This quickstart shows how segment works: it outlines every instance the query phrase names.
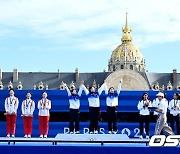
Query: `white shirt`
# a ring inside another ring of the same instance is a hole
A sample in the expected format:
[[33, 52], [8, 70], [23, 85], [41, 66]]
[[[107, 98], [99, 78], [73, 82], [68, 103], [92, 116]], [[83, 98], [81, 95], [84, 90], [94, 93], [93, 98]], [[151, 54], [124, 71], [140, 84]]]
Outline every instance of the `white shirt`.
[[90, 108], [91, 107], [100, 107], [100, 104], [99, 97], [101, 94], [102, 93], [104, 84], [98, 89], [98, 92], [92, 93], [90, 93], [84, 85], [81, 85], [80, 89], [84, 90], [86, 95], [88, 96], [88, 100]]
[[34, 101], [30, 99], [27, 99], [23, 101], [21, 106], [22, 114], [25, 115], [33, 115], [33, 114], [35, 107], [35, 102]]
[[6, 112], [10, 112], [11, 115], [13, 112], [17, 113], [18, 106], [19, 102], [18, 98], [14, 96], [9, 96], [11, 97], [7, 97], [5, 100], [5, 110]]
[[39, 100], [38, 105], [39, 112], [39, 116], [50, 116], [49, 110], [51, 109], [51, 101], [50, 100], [46, 98], [47, 99], [43, 99]]
[[[160, 102], [159, 100], [159, 104], [158, 108], [161, 109], [163, 114], [166, 114], [167, 113], [168, 103], [166, 99], [164, 97]], [[160, 112], [159, 114], [161, 114]]]
[[104, 88], [106, 96], [106, 102], [107, 106], [113, 107], [118, 106], [118, 97], [120, 93], [121, 89], [121, 83], [119, 83], [118, 88], [118, 90], [113, 92], [115, 93], [112, 95], [108, 92], [107, 86], [108, 85], [104, 84]]
[[168, 109], [170, 110], [170, 114], [174, 115], [172, 116], [177, 116], [180, 112], [180, 110], [176, 110], [175, 108], [177, 107], [180, 108], [180, 100], [178, 100], [172, 99], [169, 103]]
[[138, 110], [140, 111], [140, 115], [150, 115], [150, 111], [149, 111], [148, 107], [145, 106], [144, 108], [145, 103], [149, 103], [149, 106], [151, 106], [151, 101], [149, 100], [143, 101], [145, 100], [141, 100], [141, 102], [140, 100], [137, 106]]
[[68, 87], [66, 87], [66, 88], [68, 95], [69, 99], [70, 109], [79, 109], [80, 105], [80, 102], [79, 97], [81, 96], [82, 92], [82, 88], [79, 89], [81, 90], [79, 90], [77, 95], [75, 96], [72, 95]]

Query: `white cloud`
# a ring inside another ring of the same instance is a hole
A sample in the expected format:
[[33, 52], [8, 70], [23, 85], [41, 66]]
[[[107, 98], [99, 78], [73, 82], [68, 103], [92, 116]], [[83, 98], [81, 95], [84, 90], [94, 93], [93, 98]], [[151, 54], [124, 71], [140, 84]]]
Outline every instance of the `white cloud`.
[[[12, 31], [14, 27], [28, 29], [31, 33], [32, 37], [48, 38], [57, 40], [61, 39], [65, 41], [72, 40], [76, 40], [74, 46], [78, 46], [90, 50], [98, 50], [106, 48], [114, 47], [116, 43], [120, 42], [121, 35], [119, 35], [122, 27], [125, 22], [125, 12], [127, 7], [129, 15], [129, 24], [133, 30], [133, 37], [136, 44], [145, 48], [153, 44], [158, 43], [176, 41], [180, 40], [180, 16], [179, 12], [180, 4], [180, 0], [135, 0], [97, 0], [32, 0], [6, 0], [4, 1], [0, 1], [0, 25], [8, 26], [7, 31]], [[5, 35], [6, 33], [0, 31], [0, 35]], [[116, 32], [117, 28], [118, 26], [120, 30]], [[100, 33], [101, 29], [104, 31]], [[114, 29], [112, 31], [108, 29]]]

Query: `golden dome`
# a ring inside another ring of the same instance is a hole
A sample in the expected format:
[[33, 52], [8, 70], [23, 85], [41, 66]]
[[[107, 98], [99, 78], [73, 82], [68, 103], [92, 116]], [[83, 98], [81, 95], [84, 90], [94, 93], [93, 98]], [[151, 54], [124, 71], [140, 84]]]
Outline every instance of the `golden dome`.
[[144, 61], [143, 57], [141, 53], [136, 46], [135, 47], [132, 43], [128, 43], [126, 44], [122, 44], [117, 47], [112, 53], [111, 58], [112, 61], [120, 61], [135, 62], [140, 64], [143, 60]]
[[131, 32], [132, 32], [131, 28], [129, 28], [128, 23], [127, 16], [127, 12], [126, 14], [126, 23], [124, 28], [122, 28], [122, 39], [121, 37], [122, 44], [117, 47], [112, 53], [109, 63], [108, 68], [109, 66], [109, 71], [114, 71], [120, 69], [131, 69], [139, 71], [145, 71], [145, 61], [141, 53], [137, 47], [133, 45], [132, 40]]

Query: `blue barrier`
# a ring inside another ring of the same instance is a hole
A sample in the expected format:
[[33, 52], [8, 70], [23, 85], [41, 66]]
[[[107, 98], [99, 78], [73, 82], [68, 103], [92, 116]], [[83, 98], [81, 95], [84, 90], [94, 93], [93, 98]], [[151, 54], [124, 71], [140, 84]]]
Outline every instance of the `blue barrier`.
[[[122, 91], [120, 94], [119, 99], [119, 103], [118, 110], [121, 112], [138, 112], [137, 108], [137, 104], [140, 99], [141, 101], [141, 97], [144, 92], [145, 91]], [[51, 112], [68, 112], [69, 110], [69, 104], [67, 94], [68, 93], [64, 90], [48, 90], [47, 89], [48, 97], [52, 102], [52, 107]], [[83, 92], [82, 96], [80, 100], [81, 104], [80, 111], [83, 112], [88, 112], [89, 107], [88, 106], [87, 96]], [[4, 111], [4, 102], [5, 98], [9, 96], [9, 92], [6, 90], [1, 90], [0, 93], [0, 111]], [[42, 90], [29, 90], [32, 94], [32, 98], [35, 102], [37, 107], [37, 103], [39, 99], [41, 99]], [[16, 92], [15, 90], [15, 95], [19, 98], [20, 104], [18, 105], [21, 105], [22, 101], [27, 97], [25, 97], [27, 90], [17, 90]], [[100, 95], [101, 111], [104, 112], [106, 111], [106, 103], [105, 98], [106, 100], [104, 93], [102, 93], [101, 97]], [[150, 99], [151, 100], [152, 100], [156, 97], [157, 91], [146, 91], [149, 93]], [[168, 101], [169, 100], [171, 100], [175, 91], [166, 91]], [[21, 111], [19, 106], [18, 113], [22, 112]], [[37, 108], [36, 108], [35, 113], [37, 112]]]
[[[122, 91], [119, 97], [119, 102], [118, 111], [121, 112], [139, 112], [137, 109], [137, 104], [141, 97], [144, 92], [145, 91]], [[52, 107], [51, 112], [69, 112], [69, 106], [68, 99], [66, 91], [54, 90], [48, 90], [47, 89], [48, 97], [52, 102]], [[119, 121], [118, 125], [119, 133], [125, 133], [129, 134], [129, 137], [138, 137], [139, 133], [139, 129], [138, 118], [136, 123], [120, 123]], [[18, 110], [17, 127], [16, 136], [22, 136], [24, 135], [23, 126], [23, 121], [20, 115], [21, 115], [21, 104], [25, 97], [27, 90], [18, 90], [20, 91], [15, 91], [15, 95], [18, 97], [20, 102]], [[39, 136], [38, 119], [38, 114], [37, 103], [39, 99], [41, 99], [42, 90], [29, 90], [32, 94], [32, 98], [35, 102], [36, 104], [36, 108], [34, 113], [33, 126], [33, 135], [31, 135], [35, 137]], [[64, 130], [67, 130], [69, 123], [67, 122], [50, 122], [49, 137], [53, 137], [58, 133], [64, 133]], [[4, 102], [5, 98], [9, 96], [9, 92], [6, 90], [1, 90], [0, 93], [0, 111], [4, 113]], [[81, 98], [81, 106], [80, 111], [83, 112], [88, 112], [89, 108], [88, 106], [87, 95], [86, 97], [84, 93], [83, 94]], [[104, 94], [100, 97], [101, 103], [101, 110], [102, 112], [106, 112], [106, 106], [105, 99], [106, 99]], [[6, 135], [5, 126], [6, 122], [0, 122], [0, 136], [4, 136]], [[88, 131], [88, 127], [89, 123], [87, 122], [82, 122], [80, 123], [81, 133], [84, 133], [84, 131]], [[100, 126], [102, 132], [107, 133], [107, 123], [103, 122], [100, 122]], [[156, 91], [148, 91], [151, 100], [153, 100], [155, 97], [157, 93]], [[167, 97], [168, 100], [172, 99], [173, 93], [176, 91], [166, 91]], [[150, 134], [153, 135], [154, 133], [154, 124], [153, 122], [150, 126]]]

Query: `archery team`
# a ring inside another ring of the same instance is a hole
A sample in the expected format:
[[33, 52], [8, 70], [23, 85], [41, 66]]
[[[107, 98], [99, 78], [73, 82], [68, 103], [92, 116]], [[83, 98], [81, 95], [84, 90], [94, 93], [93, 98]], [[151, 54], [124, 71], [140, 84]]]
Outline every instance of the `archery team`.
[[[98, 126], [100, 115], [100, 102], [99, 98], [102, 92], [105, 91], [107, 110], [108, 134], [116, 134], [118, 130], [117, 127], [117, 115], [118, 97], [121, 91], [122, 79], [118, 86], [117, 92], [112, 86], [108, 91], [106, 82], [96, 91], [95, 87], [89, 87], [89, 91], [84, 85], [83, 80], [78, 92], [74, 89], [69, 90], [68, 86], [64, 83], [65, 88], [68, 94], [69, 101], [70, 107], [70, 125], [69, 123], [70, 134], [74, 133], [79, 134], [79, 118], [80, 98], [83, 90], [87, 96], [89, 104], [89, 117], [90, 121], [89, 128], [89, 134], [98, 134], [99, 126]], [[154, 113], [153, 115], [157, 120], [155, 130], [155, 134], [166, 133], [170, 135], [173, 134], [174, 128], [174, 122], [176, 122], [177, 135], [178, 133], [180, 136], [180, 95], [177, 93], [174, 94], [173, 99], [169, 103], [169, 105], [164, 93], [163, 92], [159, 92], [156, 99], [154, 99], [152, 103], [149, 99], [148, 93], [145, 92], [142, 96], [142, 100], [138, 103], [137, 107], [140, 112], [139, 120], [140, 124], [140, 136], [139, 138], [143, 139], [143, 125], [145, 122], [145, 132], [147, 140], [149, 137], [150, 109], [153, 109]], [[19, 102], [18, 98], [14, 96], [14, 90], [10, 88], [9, 92], [10, 96], [5, 99], [5, 113], [7, 122], [6, 127], [7, 137], [15, 137], [16, 124], [17, 112]], [[49, 121], [50, 115], [49, 111], [51, 108], [51, 101], [47, 97], [47, 92], [42, 92], [42, 99], [38, 101], [39, 117], [39, 126], [40, 138], [47, 138], [48, 134], [49, 126]], [[26, 96], [26, 100], [23, 101], [21, 106], [23, 122], [24, 122], [24, 138], [31, 138], [32, 132], [32, 127], [33, 113], [35, 109], [35, 102], [31, 98], [31, 93], [27, 91]], [[168, 108], [170, 111], [170, 118], [171, 128], [167, 124], [167, 118], [166, 116]]]

